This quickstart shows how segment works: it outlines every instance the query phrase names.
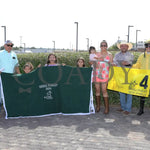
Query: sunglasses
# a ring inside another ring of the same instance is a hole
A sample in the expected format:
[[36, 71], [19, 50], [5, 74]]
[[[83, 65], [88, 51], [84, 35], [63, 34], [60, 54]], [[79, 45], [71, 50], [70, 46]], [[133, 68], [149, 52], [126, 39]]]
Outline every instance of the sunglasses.
[[107, 47], [107, 45], [101, 45], [101, 47]]
[[8, 47], [13, 47], [13, 45], [11, 45], [7, 44]]

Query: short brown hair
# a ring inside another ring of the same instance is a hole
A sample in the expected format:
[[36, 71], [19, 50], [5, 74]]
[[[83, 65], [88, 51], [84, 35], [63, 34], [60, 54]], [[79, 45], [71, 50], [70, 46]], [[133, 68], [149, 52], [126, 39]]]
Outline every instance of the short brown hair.
[[95, 50], [96, 51], [95, 47], [94, 46], [90, 46], [89, 50], [89, 54], [91, 54], [91, 50]]

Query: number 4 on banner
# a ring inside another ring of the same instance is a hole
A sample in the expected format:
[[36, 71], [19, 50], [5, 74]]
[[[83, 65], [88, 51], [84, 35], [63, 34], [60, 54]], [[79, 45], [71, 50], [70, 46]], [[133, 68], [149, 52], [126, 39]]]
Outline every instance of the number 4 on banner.
[[148, 86], [147, 84], [148, 80], [148, 75], [146, 75], [142, 80], [140, 83], [140, 85], [142, 88], [143, 86], [145, 90]]

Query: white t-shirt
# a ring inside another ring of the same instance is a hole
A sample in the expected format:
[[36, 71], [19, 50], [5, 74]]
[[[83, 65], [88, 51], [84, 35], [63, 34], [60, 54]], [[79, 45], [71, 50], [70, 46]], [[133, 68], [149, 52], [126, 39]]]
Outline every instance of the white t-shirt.
[[91, 61], [95, 61], [98, 60], [93, 57], [97, 57], [96, 54], [90, 54], [89, 56], [89, 60]]

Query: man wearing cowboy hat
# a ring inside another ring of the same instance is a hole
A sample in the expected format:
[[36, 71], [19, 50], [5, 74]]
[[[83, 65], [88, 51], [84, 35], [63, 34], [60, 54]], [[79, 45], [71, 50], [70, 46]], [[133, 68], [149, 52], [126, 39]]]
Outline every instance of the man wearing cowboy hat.
[[[150, 40], [147, 40], [145, 43], [145, 49], [144, 53], [141, 54], [137, 60], [136, 64], [135, 64], [131, 67], [134, 68], [141, 69], [150, 70]], [[138, 113], [136, 114], [140, 116], [141, 115], [144, 113], [144, 109], [145, 97], [141, 97], [140, 100], [140, 108]]]
[[[118, 43], [117, 46], [121, 51], [115, 54], [113, 61], [114, 64], [120, 67], [126, 67], [130, 68], [132, 65], [132, 63], [134, 59], [134, 55], [129, 52], [128, 49], [129, 51], [132, 47], [132, 44], [130, 43], [124, 42], [120, 42], [122, 43]], [[131, 112], [132, 102], [132, 95], [119, 92], [121, 93], [119, 93], [120, 95], [120, 99], [121, 109], [117, 110], [121, 112], [122, 112], [127, 115]], [[127, 96], [127, 101], [126, 99]]]

